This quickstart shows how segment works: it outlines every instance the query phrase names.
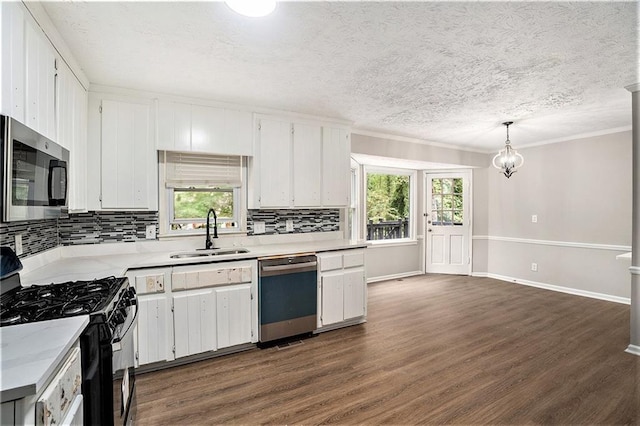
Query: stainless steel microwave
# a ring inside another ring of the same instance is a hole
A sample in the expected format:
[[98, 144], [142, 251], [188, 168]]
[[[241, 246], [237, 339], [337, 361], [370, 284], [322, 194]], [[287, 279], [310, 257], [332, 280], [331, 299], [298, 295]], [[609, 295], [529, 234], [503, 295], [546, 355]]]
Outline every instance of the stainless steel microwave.
[[1, 142], [2, 185], [0, 199], [2, 203], [2, 218], [4, 222], [45, 219], [55, 218], [67, 213], [68, 201], [68, 172], [69, 151], [11, 117], [0, 115]]

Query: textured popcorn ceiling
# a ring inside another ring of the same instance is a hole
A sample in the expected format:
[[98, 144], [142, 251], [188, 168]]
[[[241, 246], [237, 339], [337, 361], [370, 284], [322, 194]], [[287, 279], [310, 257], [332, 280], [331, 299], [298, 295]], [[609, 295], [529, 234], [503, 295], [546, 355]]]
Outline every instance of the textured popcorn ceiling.
[[485, 150], [497, 149], [505, 139], [503, 121], [514, 120], [510, 139], [517, 146], [631, 126], [631, 95], [623, 87], [638, 82], [638, 2], [594, 2], [281, 2], [272, 16], [260, 19], [239, 17], [222, 3], [151, 2], [48, 2], [43, 5], [92, 83], [200, 97], [350, 120], [356, 128]]

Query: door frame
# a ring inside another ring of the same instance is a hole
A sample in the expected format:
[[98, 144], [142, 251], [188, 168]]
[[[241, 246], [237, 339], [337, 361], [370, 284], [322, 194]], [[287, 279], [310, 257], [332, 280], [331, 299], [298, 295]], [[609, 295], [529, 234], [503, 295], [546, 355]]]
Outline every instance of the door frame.
[[436, 169], [422, 170], [424, 175], [422, 197], [423, 195], [422, 211], [423, 249], [422, 267], [425, 274], [427, 273], [428, 240], [427, 231], [427, 214], [429, 210], [427, 188], [428, 190], [428, 180], [430, 175], [451, 173], [453, 174], [464, 175], [464, 179], [468, 181], [469, 230], [468, 253], [469, 261], [467, 275], [471, 277], [473, 270], [473, 182], [473, 168], [462, 168], [460, 169]]

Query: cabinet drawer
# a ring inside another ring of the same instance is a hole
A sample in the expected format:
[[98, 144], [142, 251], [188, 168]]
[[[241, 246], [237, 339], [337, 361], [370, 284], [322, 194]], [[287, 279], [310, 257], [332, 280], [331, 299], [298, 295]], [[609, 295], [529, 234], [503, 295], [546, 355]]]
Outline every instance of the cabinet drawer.
[[343, 258], [342, 254], [329, 254], [325, 255], [320, 255], [320, 270], [321, 272], [339, 269], [343, 268]]
[[172, 274], [172, 290], [185, 290], [231, 284], [238, 284], [252, 281], [252, 266], [245, 266], [243, 267], [223, 267], [213, 268], [209, 267], [205, 269], [185, 271], [174, 271]]
[[343, 260], [344, 268], [349, 268], [364, 265], [364, 250], [354, 250], [352, 251], [348, 251], [344, 252], [343, 256]]

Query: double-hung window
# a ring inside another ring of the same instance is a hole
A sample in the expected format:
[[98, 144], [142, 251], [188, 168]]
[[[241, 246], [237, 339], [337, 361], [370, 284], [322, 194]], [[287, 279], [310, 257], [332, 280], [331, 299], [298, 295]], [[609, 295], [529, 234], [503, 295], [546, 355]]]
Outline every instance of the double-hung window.
[[[218, 229], [220, 233], [244, 230], [243, 183], [243, 158], [239, 156], [214, 155], [163, 151], [160, 155], [161, 169], [161, 183], [164, 187], [164, 209], [160, 210], [161, 233], [167, 235], [190, 234], [202, 233], [206, 226], [207, 214], [211, 208], [216, 212]], [[213, 218], [210, 225], [213, 226]]]

